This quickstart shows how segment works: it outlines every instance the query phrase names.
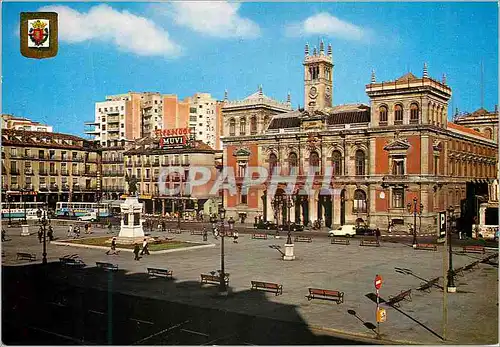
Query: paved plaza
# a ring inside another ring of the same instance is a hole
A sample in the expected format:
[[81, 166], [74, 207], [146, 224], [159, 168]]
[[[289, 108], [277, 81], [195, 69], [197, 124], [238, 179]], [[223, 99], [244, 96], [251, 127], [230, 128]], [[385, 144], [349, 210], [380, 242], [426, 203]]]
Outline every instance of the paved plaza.
[[[484, 263], [456, 277], [457, 293], [448, 294], [448, 317], [446, 341], [442, 341], [443, 331], [443, 291], [435, 287], [428, 292], [415, 290], [425, 281], [440, 276], [438, 284], [443, 285], [443, 254], [441, 245], [438, 252], [413, 250], [411, 246], [403, 242], [383, 242], [381, 247], [359, 247], [360, 238], [351, 239], [350, 245], [332, 245], [327, 237], [314, 237], [311, 243], [295, 243], [295, 261], [282, 261], [278, 251], [268, 246], [276, 244], [283, 246], [287, 238], [260, 240], [253, 240], [250, 234], [241, 234], [236, 245], [230, 237], [225, 240], [225, 269], [230, 275], [230, 296], [223, 299], [216, 297], [217, 286], [199, 286], [200, 274], [220, 269], [220, 240], [215, 240], [209, 233], [208, 243], [216, 246], [145, 256], [139, 261], [134, 261], [132, 252], [122, 251], [118, 256], [107, 256], [102, 249], [80, 248], [48, 244], [48, 261], [55, 262], [63, 255], [77, 253], [87, 265], [86, 269], [66, 272], [67, 281], [82, 287], [109, 289], [109, 276], [103, 272], [101, 276], [86, 276], [85, 271], [93, 269], [97, 260], [117, 264], [122, 272], [116, 273], [113, 290], [126, 294], [131, 294], [202, 307], [216, 307], [221, 310], [258, 316], [283, 321], [303, 321], [314, 333], [349, 336], [364, 342], [410, 344], [494, 344], [498, 343], [498, 264]], [[34, 226], [31, 236], [21, 237], [19, 228], [7, 228], [8, 241], [2, 244], [4, 266], [23, 266], [29, 262], [16, 260], [16, 252], [35, 252], [39, 263], [41, 259], [42, 247], [37, 238]], [[399, 308], [386, 307], [387, 321], [380, 324], [380, 337], [363, 323], [375, 323], [375, 302], [370, 298], [375, 292], [373, 281], [376, 274], [380, 274], [384, 281], [379, 295], [386, 300], [405, 290], [412, 289], [411, 301], [403, 301]], [[265, 301], [258, 299], [249, 291], [251, 279], [283, 284], [283, 295], [276, 296], [272, 293], [264, 293]], [[308, 287], [337, 290], [345, 292], [343, 304], [323, 300], [307, 301]], [[491, 249], [485, 254], [461, 254], [461, 249], [455, 248], [453, 259], [455, 269], [492, 254]], [[173, 281], [149, 280], [145, 274], [147, 266], [173, 269]], [[167, 235], [178, 240], [204, 243], [201, 236], [184, 233]], [[65, 239], [66, 227], [55, 226], [55, 235], [59, 242]], [[414, 274], [402, 274], [395, 271], [395, 267], [410, 269]], [[107, 235], [103, 229], [94, 229], [94, 236]], [[153, 232], [151, 236], [166, 237], [166, 233]]]

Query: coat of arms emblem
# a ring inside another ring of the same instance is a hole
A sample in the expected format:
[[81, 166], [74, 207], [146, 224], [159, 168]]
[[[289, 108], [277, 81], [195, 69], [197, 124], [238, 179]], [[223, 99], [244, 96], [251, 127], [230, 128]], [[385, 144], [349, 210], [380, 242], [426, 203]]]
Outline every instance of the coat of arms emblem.
[[38, 47], [36, 48], [45, 47], [49, 47], [49, 31], [50, 25], [48, 20], [38, 19], [34, 20], [28, 20], [28, 34], [29, 38], [28, 47]]

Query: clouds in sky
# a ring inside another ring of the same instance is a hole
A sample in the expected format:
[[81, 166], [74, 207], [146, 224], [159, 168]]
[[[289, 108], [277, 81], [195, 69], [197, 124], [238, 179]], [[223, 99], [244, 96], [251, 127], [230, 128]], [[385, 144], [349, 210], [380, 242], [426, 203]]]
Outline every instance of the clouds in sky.
[[322, 12], [306, 18], [304, 21], [288, 24], [285, 28], [285, 32], [288, 36], [297, 37], [295, 36], [325, 35], [343, 39], [359, 41], [364, 39], [367, 37], [368, 31], [360, 27], [342, 20], [326, 12]]
[[114, 9], [107, 5], [103, 4], [91, 7], [87, 13], [79, 12], [67, 6], [46, 6], [39, 9], [39, 11], [50, 11], [58, 13], [59, 23], [59, 40], [71, 43], [78, 43], [90, 40], [95, 40], [109, 42], [117, 46], [120, 50], [133, 53], [142, 56], [155, 56], [174, 57], [180, 54], [181, 47], [170, 38], [169, 33], [147, 18], [135, 15], [127, 11], [119, 11]]
[[239, 11], [241, 4], [237, 3], [230, 3], [226, 1], [208, 1], [204, 2], [190, 1], [176, 1], [169, 3], [152, 5], [155, 10], [164, 15], [171, 18], [177, 25], [186, 27], [201, 34], [213, 37], [226, 38], [257, 38], [260, 34], [260, 29], [258, 24], [251, 20], [240, 16]]

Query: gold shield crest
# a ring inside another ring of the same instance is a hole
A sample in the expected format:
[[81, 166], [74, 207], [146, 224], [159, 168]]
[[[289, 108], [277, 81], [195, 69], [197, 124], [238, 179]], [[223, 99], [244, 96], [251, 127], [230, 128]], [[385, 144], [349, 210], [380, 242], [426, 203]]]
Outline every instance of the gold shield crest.
[[29, 58], [42, 59], [56, 56], [58, 51], [58, 14], [54, 12], [21, 12], [20, 17], [20, 50], [22, 55]]

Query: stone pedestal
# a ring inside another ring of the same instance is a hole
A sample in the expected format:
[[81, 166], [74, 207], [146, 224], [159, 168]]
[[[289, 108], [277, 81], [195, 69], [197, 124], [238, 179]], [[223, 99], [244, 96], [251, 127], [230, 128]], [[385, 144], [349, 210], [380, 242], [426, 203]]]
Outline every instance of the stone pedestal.
[[295, 259], [294, 252], [294, 244], [285, 244], [285, 255], [283, 256], [283, 260], [293, 260]]
[[24, 236], [30, 236], [29, 229], [29, 225], [24, 225], [20, 226], [22, 227], [21, 234], [19, 235]]
[[142, 215], [143, 204], [138, 202], [137, 197], [128, 197], [121, 205], [122, 218], [120, 231], [118, 237], [119, 239], [123, 240], [123, 238], [139, 239], [144, 237], [144, 234], [141, 215]]

